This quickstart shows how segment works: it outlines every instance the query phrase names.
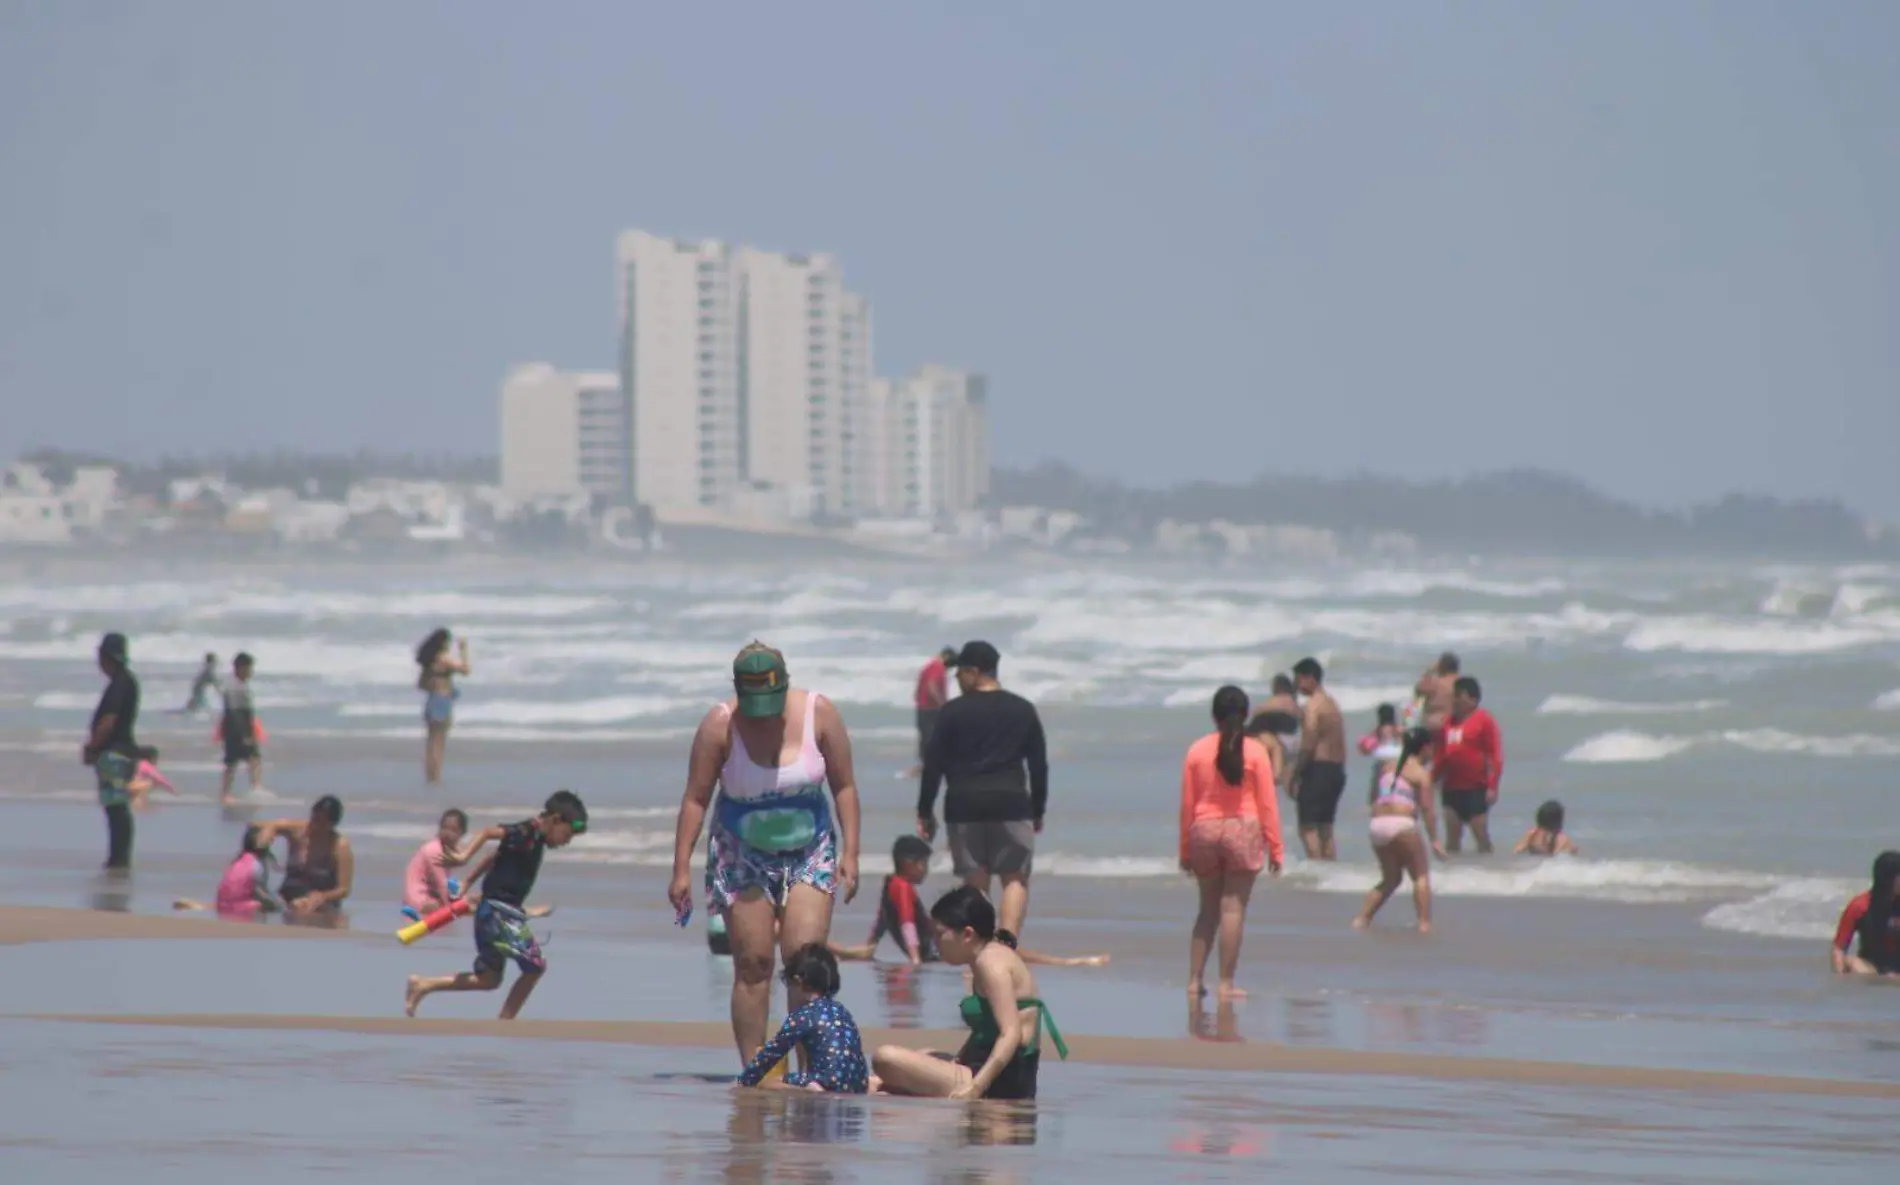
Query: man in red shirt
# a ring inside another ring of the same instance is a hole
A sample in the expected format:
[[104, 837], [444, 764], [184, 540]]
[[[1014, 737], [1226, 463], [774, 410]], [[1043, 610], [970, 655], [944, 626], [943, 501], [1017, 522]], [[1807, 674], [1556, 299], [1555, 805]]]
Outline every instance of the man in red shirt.
[[919, 765], [910, 772], [914, 775], [921, 772], [921, 763], [925, 757], [941, 711], [948, 698], [948, 670], [956, 664], [957, 650], [946, 646], [924, 665], [918, 676], [915, 692], [916, 725], [919, 739]]
[[1470, 827], [1481, 855], [1494, 850], [1488, 828], [1488, 810], [1496, 802], [1503, 763], [1501, 732], [1493, 716], [1480, 706], [1482, 694], [1478, 679], [1464, 675], [1455, 681], [1451, 714], [1435, 738], [1432, 772], [1445, 809], [1447, 852], [1459, 852], [1465, 827]]

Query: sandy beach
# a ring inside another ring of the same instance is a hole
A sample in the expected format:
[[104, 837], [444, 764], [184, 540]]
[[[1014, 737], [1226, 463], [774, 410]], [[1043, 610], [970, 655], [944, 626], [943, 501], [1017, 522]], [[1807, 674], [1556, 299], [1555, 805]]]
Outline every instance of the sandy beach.
[[[203, 1185], [320, 1172], [377, 1181], [446, 1170], [478, 1179], [1001, 1182], [1093, 1177], [1107, 1185], [1177, 1179], [1416, 1180], [1860, 1181], [1891, 1163], [1890, 1115], [1900, 1084], [1900, 992], [1827, 974], [1824, 938], [1871, 856], [1864, 820], [1885, 817], [1885, 651], [1812, 663], [1725, 650], [1757, 635], [1779, 646], [1794, 626], [1746, 617], [1761, 590], [1710, 591], [1696, 572], [1661, 582], [1672, 617], [1627, 595], [1648, 573], [1461, 577], [1334, 573], [1309, 592], [1286, 584], [1191, 584], [1139, 574], [1001, 576], [950, 590], [884, 574], [809, 577], [805, 599], [764, 632], [796, 637], [794, 668], [840, 701], [852, 728], [863, 810], [864, 892], [834, 915], [834, 938], [863, 941], [893, 838], [914, 826], [913, 736], [893, 658], [980, 631], [1007, 640], [1016, 684], [1043, 701], [1056, 778], [1025, 941], [1044, 952], [1113, 954], [1109, 967], [1037, 971], [1073, 1056], [1046, 1064], [1033, 1110], [731, 1092], [730, 963], [707, 954], [701, 917], [682, 932], [663, 900], [687, 737], [739, 632], [758, 632], [756, 576], [576, 574], [561, 593], [496, 572], [446, 603], [479, 642], [480, 672], [461, 704], [446, 785], [424, 785], [406, 647], [444, 605], [379, 574], [258, 571], [226, 584], [18, 588], [0, 653], [0, 1165], [6, 1182], [120, 1176]], [[1208, 681], [1251, 678], [1259, 616], [1298, 623], [1300, 648], [1327, 649], [1355, 718], [1413, 678], [1424, 656], [1391, 653], [1394, 612], [1424, 635], [1451, 631], [1500, 688], [1511, 755], [1505, 824], [1557, 793], [1573, 806], [1585, 860], [1466, 857], [1436, 865], [1436, 932], [1417, 936], [1403, 894], [1366, 934], [1347, 925], [1373, 875], [1357, 802], [1336, 865], [1299, 859], [1254, 893], [1240, 978], [1252, 996], [1227, 1007], [1185, 995], [1185, 947], [1195, 894], [1171, 856], [1181, 747], [1203, 729]], [[582, 791], [595, 821], [582, 841], [549, 856], [534, 893], [550, 971], [519, 1022], [496, 1023], [499, 995], [434, 996], [414, 1021], [401, 1016], [404, 979], [469, 967], [468, 922], [404, 948], [394, 900], [406, 860], [451, 804], [483, 824], [523, 819], [557, 785]], [[356, 891], [333, 925], [225, 922], [173, 911], [176, 898], [208, 899], [247, 822], [303, 815], [317, 794], [339, 794], [356, 858]], [[99, 688], [83, 661], [98, 629], [129, 619], [152, 707], [139, 726], [180, 788], [139, 815], [133, 874], [102, 876], [100, 813], [74, 744]], [[267, 794], [220, 808], [208, 719], [167, 712], [204, 648], [259, 651]], [[962, 975], [889, 963], [846, 965], [841, 998], [874, 1042], [952, 1046]], [[1697, 659], [1632, 658], [1623, 642], [1662, 632], [1705, 649]], [[1219, 657], [1174, 636], [1183, 616], [1230, 631]], [[1792, 777], [1813, 788], [1797, 830], [1775, 790]], [[1568, 649], [1561, 663], [1516, 647], [1525, 634]], [[1659, 687], [1626, 706], [1632, 661]], [[922, 895], [951, 887], [941, 851]], [[1801, 683], [1806, 715], [1785, 711], [1787, 680]]]

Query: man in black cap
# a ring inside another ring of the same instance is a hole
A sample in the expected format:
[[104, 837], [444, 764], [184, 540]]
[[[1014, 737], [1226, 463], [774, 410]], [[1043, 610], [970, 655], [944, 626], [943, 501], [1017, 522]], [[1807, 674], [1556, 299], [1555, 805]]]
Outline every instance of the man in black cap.
[[967, 884], [989, 894], [993, 874], [1003, 882], [998, 909], [1000, 927], [1019, 937], [1026, 914], [1035, 837], [1041, 831], [1048, 794], [1048, 767], [1044, 731], [1033, 703], [999, 686], [999, 652], [988, 642], [972, 641], [954, 657], [961, 696], [943, 706], [925, 756], [918, 806], [918, 830], [926, 840], [935, 838], [934, 807], [940, 784], [947, 782], [944, 811], [955, 874]]
[[82, 763], [95, 769], [99, 798], [108, 825], [109, 849], [105, 869], [116, 872], [130, 871], [133, 834], [129, 788], [140, 758], [134, 732], [140, 701], [140, 686], [129, 668], [127, 638], [116, 631], [102, 637], [97, 654], [98, 667], [109, 680], [92, 718], [91, 731], [82, 752]]

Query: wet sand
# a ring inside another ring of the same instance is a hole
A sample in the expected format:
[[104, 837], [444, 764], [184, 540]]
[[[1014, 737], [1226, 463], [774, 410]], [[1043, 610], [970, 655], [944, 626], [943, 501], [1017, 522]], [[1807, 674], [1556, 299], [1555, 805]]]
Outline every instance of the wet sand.
[[1002, 1185], [1071, 1178], [1130, 1185], [1160, 1180], [1521, 1181], [1526, 1179], [1757, 1182], [1866, 1180], [1891, 1165], [1890, 1102], [1883, 1099], [1590, 1088], [1380, 1077], [1137, 1069], [1083, 1062], [1045, 1071], [1045, 1097], [1035, 1107], [813, 1096], [798, 1092], [735, 1091], [706, 1080], [707, 1056], [692, 1048], [586, 1039], [553, 1043], [529, 1037], [498, 1040], [478, 1030], [425, 1024], [439, 1039], [403, 1041], [380, 1032], [167, 1028], [3, 1020], [0, 1038], [11, 1068], [35, 1067], [30, 1090], [14, 1072], [0, 1116], [0, 1152], [11, 1180], [114, 1179], [220, 1185], [320, 1172], [377, 1182], [445, 1172], [469, 1180], [975, 1183]]

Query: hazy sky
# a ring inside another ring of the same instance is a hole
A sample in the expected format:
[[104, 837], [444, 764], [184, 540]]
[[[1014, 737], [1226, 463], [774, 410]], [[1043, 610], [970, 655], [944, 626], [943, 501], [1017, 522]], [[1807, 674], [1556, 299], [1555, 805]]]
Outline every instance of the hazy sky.
[[1842, 497], [1869, 511], [1900, 515], [1900, 3], [1231, 3], [601, 3], [0, 0], [0, 453], [48, 443], [143, 457], [167, 450], [273, 447], [495, 451], [498, 380], [518, 360], [604, 368], [614, 359], [612, 238], [624, 226], [834, 254], [874, 306], [880, 371], [937, 360], [989, 373], [998, 463], [1057, 459], [1140, 483], [1369, 468], [1432, 476], [1511, 466], [1554, 467], [1637, 499], [1677, 504], [1735, 488]]

